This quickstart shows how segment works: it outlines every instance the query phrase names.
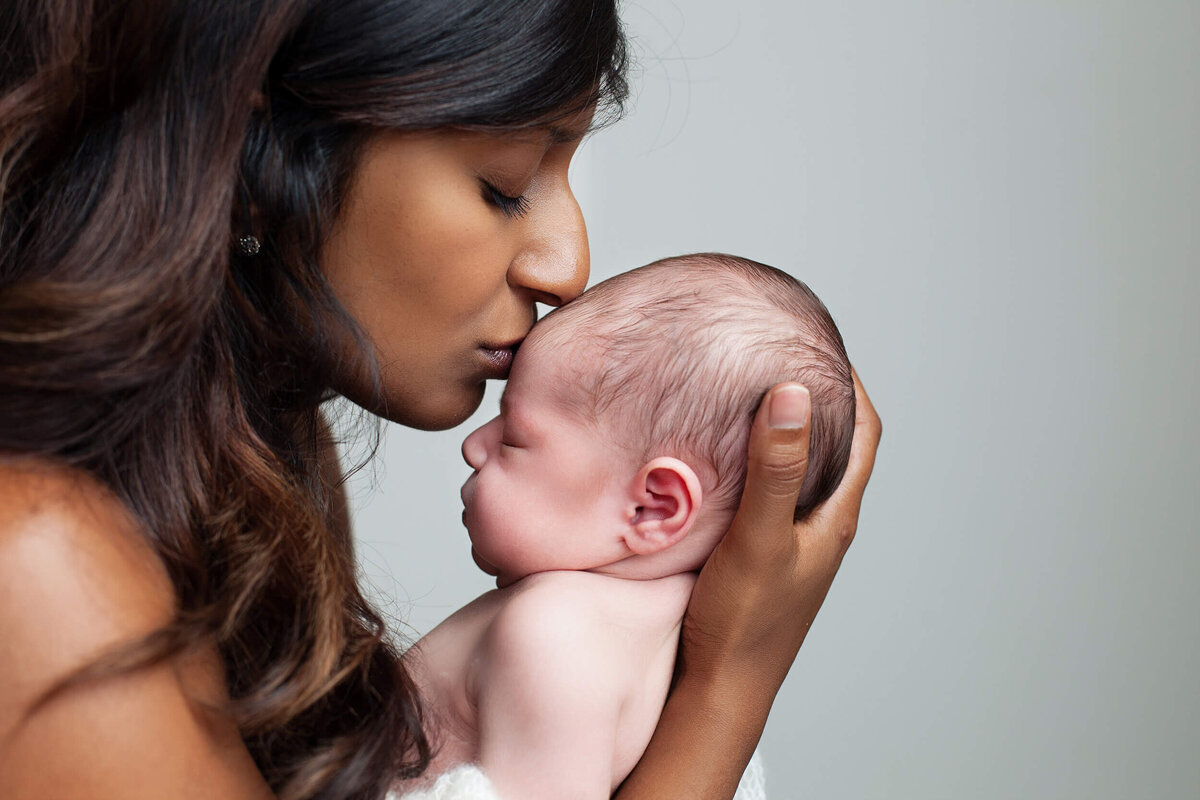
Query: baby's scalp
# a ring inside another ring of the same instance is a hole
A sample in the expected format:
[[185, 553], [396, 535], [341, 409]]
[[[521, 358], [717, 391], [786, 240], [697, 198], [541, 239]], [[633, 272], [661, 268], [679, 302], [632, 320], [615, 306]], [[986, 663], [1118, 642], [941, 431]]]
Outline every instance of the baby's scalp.
[[746, 445], [753, 416], [765, 392], [778, 383], [797, 380], [809, 389], [813, 406], [809, 467], [795, 510], [799, 520], [830, 495], [844, 475], [853, 436], [855, 409], [853, 379], [842, 339], [827, 309], [805, 284], [773, 267], [726, 254], [706, 253], [667, 258], [603, 281], [535, 326], [528, 343], [556, 350], [573, 377], [562, 388], [562, 401], [574, 413], [585, 415], [641, 464], [664, 454], [689, 462], [701, 477], [706, 493], [705, 509], [735, 510], [745, 478]]

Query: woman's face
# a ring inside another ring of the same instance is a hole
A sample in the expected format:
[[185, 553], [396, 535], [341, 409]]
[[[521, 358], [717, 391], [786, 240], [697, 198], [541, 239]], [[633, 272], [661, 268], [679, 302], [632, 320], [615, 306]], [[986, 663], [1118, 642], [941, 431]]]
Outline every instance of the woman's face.
[[591, 119], [588, 114], [552, 125], [509, 135], [448, 130], [380, 133], [366, 144], [335, 223], [320, 252], [320, 263], [336, 295], [373, 342], [383, 388], [380, 402], [375, 401], [368, 376], [350, 369], [334, 388], [353, 401], [393, 421], [422, 429], [444, 429], [461, 423], [480, 405], [486, 379], [507, 378], [513, 349], [536, 321], [535, 301], [556, 306], [575, 298], [587, 284], [589, 257], [584, 221], [567, 181], [569, 163]]

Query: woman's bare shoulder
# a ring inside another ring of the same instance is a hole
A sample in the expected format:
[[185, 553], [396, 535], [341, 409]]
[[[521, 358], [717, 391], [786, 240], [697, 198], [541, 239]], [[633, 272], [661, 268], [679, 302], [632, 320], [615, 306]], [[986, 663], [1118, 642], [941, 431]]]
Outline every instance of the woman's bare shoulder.
[[[0, 588], [0, 613], [10, 618], [15, 614], [35, 618], [52, 612], [57, 620], [80, 614], [94, 625], [109, 616], [113, 619], [103, 627], [157, 626], [170, 619], [175, 597], [166, 573], [131, 512], [102, 484], [81, 471], [39, 459], [0, 457]], [[47, 608], [34, 603], [34, 598], [55, 599]]]
[[26, 704], [59, 679], [112, 645], [137, 638], [170, 621], [174, 606], [173, 591], [161, 563], [141, 534], [133, 517], [105, 487], [82, 472], [41, 460], [0, 458], [0, 630], [6, 632], [0, 645], [0, 702], [7, 706]]
[[86, 796], [99, 798], [175, 796], [261, 798], [270, 795], [232, 723], [208, 708], [225, 698], [220, 666], [212, 649], [149, 668], [83, 684], [36, 708], [36, 701], [63, 678], [108, 650], [134, 641], [171, 620], [176, 605], [171, 583], [134, 517], [107, 488], [81, 472], [43, 461], [0, 457], [0, 797]]

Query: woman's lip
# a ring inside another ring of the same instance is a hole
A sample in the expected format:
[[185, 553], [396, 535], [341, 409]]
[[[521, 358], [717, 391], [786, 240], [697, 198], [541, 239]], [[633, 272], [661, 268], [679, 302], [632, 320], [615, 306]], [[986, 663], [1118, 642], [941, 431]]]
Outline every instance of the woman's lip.
[[507, 340], [503, 340], [498, 342], [489, 342], [481, 344], [481, 349], [492, 350], [511, 350], [515, 352], [523, 342], [524, 336]]
[[480, 346], [479, 351], [482, 355], [488, 377], [499, 379], [506, 379], [511, 369], [514, 351], [509, 349], [493, 349]]
[[515, 353], [522, 341], [518, 339], [504, 344], [488, 344], [482, 345], [478, 348], [483, 357], [489, 377], [497, 379], [506, 379], [510, 371]]

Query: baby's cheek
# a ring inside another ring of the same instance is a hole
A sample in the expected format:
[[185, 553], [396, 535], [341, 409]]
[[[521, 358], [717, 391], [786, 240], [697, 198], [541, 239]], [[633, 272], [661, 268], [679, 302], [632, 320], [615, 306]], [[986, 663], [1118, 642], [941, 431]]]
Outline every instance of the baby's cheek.
[[539, 560], [543, 555], [541, 544], [531, 539], [521, 518], [509, 510], [500, 523], [494, 526], [490, 532], [485, 547], [476, 546], [483, 556], [507, 575], [515, 577], [527, 575], [540, 569]]
[[477, 484], [471, 516], [473, 524], [472, 541], [479, 553], [493, 563], [499, 565], [499, 560], [511, 546], [512, 528], [517, 522], [509, 504], [495, 485], [482, 481]]
[[477, 546], [485, 541], [492, 525], [491, 513], [489, 509], [489, 494], [486, 483], [475, 476], [466, 486], [463, 493], [464, 508], [463, 519], [467, 526], [473, 543]]

